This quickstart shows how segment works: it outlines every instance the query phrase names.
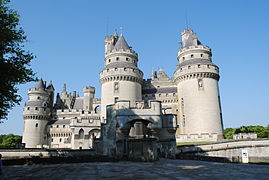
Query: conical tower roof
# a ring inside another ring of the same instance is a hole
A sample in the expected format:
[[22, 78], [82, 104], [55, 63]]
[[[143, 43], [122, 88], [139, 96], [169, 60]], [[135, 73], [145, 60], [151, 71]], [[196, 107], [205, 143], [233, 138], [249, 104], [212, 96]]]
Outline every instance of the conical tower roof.
[[47, 89], [55, 90], [53, 85], [51, 80], [49, 84], [47, 87]]
[[42, 77], [37, 83], [35, 87], [35, 88], [40, 89], [45, 89], [45, 85], [42, 79]]
[[114, 47], [114, 49], [119, 49], [130, 50], [130, 48], [123, 36], [121, 35], [116, 43]]

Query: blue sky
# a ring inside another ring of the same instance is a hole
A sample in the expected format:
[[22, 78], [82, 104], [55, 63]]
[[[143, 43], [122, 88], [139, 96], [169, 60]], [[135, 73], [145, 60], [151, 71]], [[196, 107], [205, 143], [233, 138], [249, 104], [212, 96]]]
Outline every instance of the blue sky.
[[[205, 0], [201, 1], [195, 0], [164, 0], [108, 1], [100, 0], [96, 1], [82, 0], [75, 1], [67, 0], [48, 0], [44, 1], [28, 0], [21, 1], [17, 0], [11, 2], [12, 8], [17, 9], [21, 17], [21, 25], [29, 38], [25, 47], [35, 54], [36, 58], [31, 64], [38, 77], [48, 81], [52, 80], [57, 92], [61, 92], [63, 84], [67, 82], [67, 89], [71, 91], [76, 90], [82, 95], [83, 86], [91, 85], [96, 87], [96, 97], [100, 97], [99, 73], [102, 69], [104, 64], [104, 36], [122, 28], [122, 32], [128, 42], [139, 55], [139, 67], [144, 73], [144, 78], [149, 78], [152, 68], [163, 68], [171, 78], [177, 64], [176, 56], [180, 40], [180, 33], [186, 26], [186, 16], [190, 26], [196, 33], [202, 43], [212, 48], [213, 54], [213, 62], [219, 66], [221, 78], [219, 82], [222, 104], [224, 123], [225, 128], [230, 127], [238, 127], [244, 125], [269, 125], [268, 111], [269, 91], [268, 70], [269, 66], [267, 54], [269, 50], [268, 44], [269, 40], [269, 1], [227, 0]], [[34, 86], [34, 82], [18, 86], [19, 93], [23, 98], [22, 103], [11, 110], [8, 117], [0, 126], [0, 134], [11, 133], [22, 134], [23, 128], [22, 110], [27, 97], [27, 90]]]

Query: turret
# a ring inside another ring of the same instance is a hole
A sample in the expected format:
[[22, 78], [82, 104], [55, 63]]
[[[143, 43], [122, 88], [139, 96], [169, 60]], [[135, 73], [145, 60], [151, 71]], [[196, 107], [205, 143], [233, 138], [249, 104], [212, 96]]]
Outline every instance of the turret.
[[93, 100], [95, 92], [95, 88], [90, 86], [86, 86], [86, 88], [85, 86], [83, 90], [84, 96], [83, 105], [83, 109], [87, 111], [92, 111], [93, 109]]
[[130, 47], [123, 36], [124, 35], [117, 36], [117, 34], [113, 34], [115, 35], [105, 37], [105, 65], [104, 69], [100, 73], [100, 82], [102, 86], [102, 90], [101, 95], [102, 96], [101, 103], [101, 118], [103, 122], [106, 117], [106, 106], [113, 104], [118, 100], [129, 100], [133, 105], [137, 101], [142, 100], [141, 89], [141, 85], [143, 81], [143, 74], [141, 70], [137, 66], [138, 60], [138, 56], [136, 52]]
[[49, 84], [46, 88], [46, 90], [49, 94], [49, 97], [50, 101], [48, 105], [52, 111], [53, 108], [54, 102], [54, 90], [55, 90], [53, 85], [51, 80]]
[[[209, 141], [223, 138], [223, 128], [218, 83], [219, 77], [219, 68], [212, 63], [212, 56], [211, 49], [200, 42], [193, 31], [189, 29], [185, 29], [182, 33], [182, 42], [180, 46], [177, 59], [178, 59], [179, 63], [175, 72], [174, 75], [178, 90], [177, 89], [178, 94], [180, 121], [180, 135], [184, 135], [189, 136], [195, 134], [199, 137], [201, 141]], [[208, 139], [203, 139], [204, 136], [207, 135]], [[192, 139], [195, 141], [200, 140], [199, 139]], [[189, 139], [188, 141], [193, 141]]]
[[[67, 109], [65, 108], [72, 109], [73, 107], [72, 108], [73, 104], [73, 103], [76, 97], [76, 93], [73, 93], [73, 96], [72, 94], [67, 92], [67, 87], [65, 83], [63, 86], [63, 89], [59, 97], [57, 95], [56, 99], [57, 97], [56, 101], [57, 107], [61, 107], [63, 109]], [[58, 104], [61, 102], [62, 102], [62, 104]]]
[[54, 97], [52, 95], [54, 90], [53, 87], [46, 88], [45, 84], [42, 79], [40, 79], [35, 87], [28, 90], [29, 101], [26, 103], [23, 111], [24, 125], [23, 139], [22, 142], [25, 143], [25, 147], [28, 148], [36, 148], [44, 146], [42, 145], [47, 145], [47, 135], [46, 128], [47, 124], [51, 118], [51, 104], [54, 101], [50, 99]]

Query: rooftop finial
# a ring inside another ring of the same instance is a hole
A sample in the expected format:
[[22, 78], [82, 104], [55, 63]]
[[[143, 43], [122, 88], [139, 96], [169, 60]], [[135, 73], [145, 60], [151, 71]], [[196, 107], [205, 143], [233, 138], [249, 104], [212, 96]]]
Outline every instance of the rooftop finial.
[[123, 31], [123, 27], [120, 27], [120, 34], [122, 37]]
[[188, 20], [187, 11], [185, 16], [186, 24], [186, 29], [189, 29]]

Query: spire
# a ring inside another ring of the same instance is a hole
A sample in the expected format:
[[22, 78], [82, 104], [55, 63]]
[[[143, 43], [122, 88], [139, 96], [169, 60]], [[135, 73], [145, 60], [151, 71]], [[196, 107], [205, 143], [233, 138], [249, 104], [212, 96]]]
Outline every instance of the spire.
[[119, 49], [130, 50], [130, 48], [123, 36], [124, 35], [121, 35], [116, 43], [114, 47], [114, 49], [118, 49], [117, 50]]
[[117, 29], [115, 29], [115, 31], [113, 35], [114, 37], [118, 38]]
[[67, 93], [67, 89], [66, 91], [67, 87], [66, 89], [66, 84], [64, 84], [63, 87], [62, 93]]
[[45, 89], [45, 85], [42, 79], [42, 77], [37, 83], [35, 87], [35, 88], [40, 89]]
[[156, 78], [157, 78], [157, 74], [155, 70], [153, 69], [155, 68], [152, 68], [152, 72], [151, 77], [152, 80]]

